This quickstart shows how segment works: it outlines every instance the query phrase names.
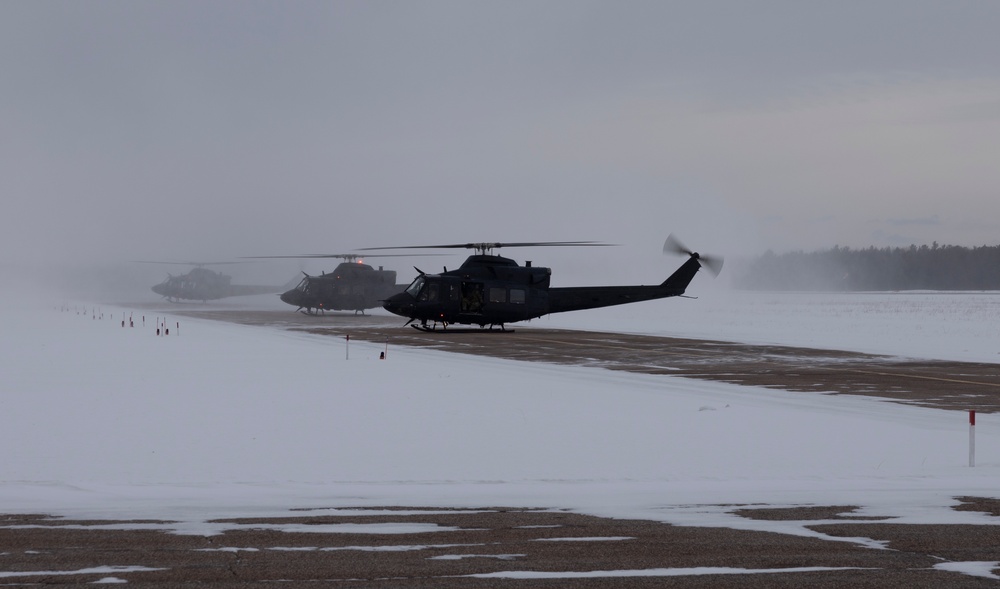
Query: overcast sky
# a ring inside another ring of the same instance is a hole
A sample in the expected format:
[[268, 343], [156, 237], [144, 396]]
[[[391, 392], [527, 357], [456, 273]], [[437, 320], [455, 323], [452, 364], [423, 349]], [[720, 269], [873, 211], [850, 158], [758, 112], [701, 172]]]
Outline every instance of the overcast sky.
[[[27, 0], [0, 2], [0, 189], [3, 195], [0, 261], [82, 263], [135, 260], [229, 260], [240, 256], [339, 253], [365, 247], [484, 241], [595, 240], [623, 244], [615, 255], [665, 265], [658, 248], [672, 231], [692, 247], [718, 254], [917, 244], [997, 245], [1000, 239], [1000, 2], [860, 1], [502, 1], [91, 2]], [[563, 261], [568, 272], [586, 270], [566, 253], [503, 251], [512, 258]]]

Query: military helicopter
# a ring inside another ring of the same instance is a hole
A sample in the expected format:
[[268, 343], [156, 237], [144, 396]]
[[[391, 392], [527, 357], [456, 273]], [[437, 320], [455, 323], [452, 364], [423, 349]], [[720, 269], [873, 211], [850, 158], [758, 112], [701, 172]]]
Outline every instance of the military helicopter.
[[620, 286], [550, 287], [551, 268], [532, 266], [530, 261], [521, 266], [514, 260], [493, 254], [494, 250], [504, 247], [569, 246], [596, 246], [611, 245], [585, 241], [567, 242], [479, 243], [365, 249], [462, 248], [476, 250], [458, 269], [437, 274], [427, 274], [417, 269], [419, 276], [403, 291], [384, 300], [383, 308], [408, 319], [406, 324], [423, 331], [448, 331], [448, 325], [478, 325], [480, 329], [507, 331], [505, 325], [549, 314], [610, 306], [683, 295], [688, 285], [702, 265], [717, 275], [723, 264], [722, 258], [703, 256], [686, 248], [674, 236], [669, 236], [663, 246], [664, 253], [683, 253], [690, 257], [678, 269], [659, 285], [643, 286]]
[[231, 283], [231, 277], [220, 272], [210, 270], [204, 267], [210, 265], [235, 264], [241, 262], [181, 262], [137, 261], [139, 263], [168, 264], [181, 264], [194, 267], [187, 273], [175, 276], [168, 273], [168, 277], [162, 282], [152, 287], [152, 291], [162, 296], [171, 302], [178, 302], [184, 300], [197, 300], [202, 302], [236, 296], [243, 296], [278, 292], [281, 287], [258, 285], [237, 285]]
[[[396, 284], [396, 271], [382, 269], [381, 265], [377, 270], [371, 266], [364, 263], [361, 254], [309, 254], [296, 256], [254, 256], [259, 259], [291, 258], [308, 259], [331, 258], [344, 260], [333, 271], [316, 276], [303, 272], [304, 276], [296, 286], [280, 295], [282, 301], [297, 308], [296, 310], [306, 314], [324, 314], [328, 311], [353, 311], [364, 315], [364, 310], [380, 307], [384, 300], [403, 290], [407, 284]], [[368, 257], [400, 257], [391, 255], [375, 256]]]

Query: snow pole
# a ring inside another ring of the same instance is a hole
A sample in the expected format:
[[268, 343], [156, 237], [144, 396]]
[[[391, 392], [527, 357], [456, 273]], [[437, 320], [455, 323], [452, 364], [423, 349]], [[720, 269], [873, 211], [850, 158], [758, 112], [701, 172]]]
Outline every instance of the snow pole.
[[970, 426], [969, 433], [969, 466], [974, 468], [975, 464], [975, 410], [969, 410], [969, 422]]
[[349, 360], [349, 346], [350, 336], [348, 333], [345, 337], [346, 342], [345, 345], [345, 360]]
[[382, 357], [382, 359], [385, 359], [387, 357], [388, 345], [388, 337], [386, 337], [385, 342], [385, 348]]

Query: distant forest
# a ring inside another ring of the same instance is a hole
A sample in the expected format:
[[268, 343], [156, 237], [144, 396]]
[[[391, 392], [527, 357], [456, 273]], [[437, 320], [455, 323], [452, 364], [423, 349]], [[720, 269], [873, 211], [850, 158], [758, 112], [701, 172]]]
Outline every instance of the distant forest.
[[923, 290], [1000, 290], [1000, 246], [988, 246], [969, 248], [957, 246], [940, 246], [936, 243], [930, 245], [877, 249], [873, 246], [866, 249], [854, 249], [837, 246], [830, 250], [807, 253], [801, 251], [779, 254], [769, 252], [746, 263], [734, 280], [735, 287], [754, 290], [817, 290], [850, 291]]

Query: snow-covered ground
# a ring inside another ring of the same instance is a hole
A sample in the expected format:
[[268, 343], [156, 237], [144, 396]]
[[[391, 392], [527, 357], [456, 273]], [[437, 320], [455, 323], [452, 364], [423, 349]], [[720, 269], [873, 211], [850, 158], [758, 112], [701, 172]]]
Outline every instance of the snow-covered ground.
[[[976, 465], [969, 467], [970, 430], [966, 413], [906, 406], [870, 398], [787, 392], [663, 376], [638, 375], [592, 368], [542, 365], [389, 346], [386, 360], [378, 360], [385, 346], [308, 334], [222, 323], [78, 301], [28, 301], [9, 291], [0, 310], [0, 445], [0, 503], [2, 510], [94, 518], [153, 518], [179, 521], [166, 527], [185, 533], [211, 533], [221, 528], [207, 519], [240, 516], [286, 515], [289, 508], [383, 506], [543, 506], [600, 515], [816, 535], [797, 522], [749, 520], [728, 514], [724, 505], [860, 505], [862, 514], [896, 517], [899, 523], [995, 523], [982, 514], [952, 510], [957, 495], [1000, 497], [1000, 416], [979, 414], [976, 429]], [[704, 289], [698, 300], [677, 299], [542, 318], [522, 327], [612, 328], [627, 331], [847, 349], [904, 356], [1000, 362], [1000, 293], [769, 294]], [[273, 296], [219, 301], [218, 308], [284, 307]], [[170, 326], [170, 336], [155, 335], [158, 318]]]

